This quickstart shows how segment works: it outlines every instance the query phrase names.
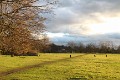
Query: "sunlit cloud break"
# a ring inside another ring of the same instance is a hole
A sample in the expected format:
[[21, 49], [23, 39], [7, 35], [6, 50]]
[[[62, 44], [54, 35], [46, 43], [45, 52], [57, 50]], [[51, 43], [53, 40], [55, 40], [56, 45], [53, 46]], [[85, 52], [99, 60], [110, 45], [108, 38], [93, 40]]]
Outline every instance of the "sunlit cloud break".
[[53, 38], [60, 37], [61, 38], [70, 34], [66, 33], [52, 33], [48, 32], [46, 33], [49, 38]]

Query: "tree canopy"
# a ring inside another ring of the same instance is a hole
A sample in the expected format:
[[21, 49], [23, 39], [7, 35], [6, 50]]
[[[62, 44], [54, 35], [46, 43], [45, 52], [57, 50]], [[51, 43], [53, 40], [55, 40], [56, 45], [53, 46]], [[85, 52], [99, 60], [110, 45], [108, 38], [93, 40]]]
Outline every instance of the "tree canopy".
[[[36, 46], [33, 46], [35, 40], [36, 40], [34, 36], [31, 34], [43, 33], [45, 30], [45, 25], [43, 24], [46, 19], [40, 14], [49, 13], [52, 9], [52, 5], [53, 5], [57, 2], [54, 0], [1, 0], [0, 3], [0, 49], [4, 51], [5, 52], [10, 52], [14, 54], [21, 54], [26, 53], [30, 51], [36, 51], [34, 52], [40, 51], [36, 49], [38, 48], [33, 48]], [[38, 40], [44, 40], [42, 39], [46, 37], [42, 37], [41, 39]], [[36, 4], [36, 3], [40, 5], [39, 6], [37, 5]]]

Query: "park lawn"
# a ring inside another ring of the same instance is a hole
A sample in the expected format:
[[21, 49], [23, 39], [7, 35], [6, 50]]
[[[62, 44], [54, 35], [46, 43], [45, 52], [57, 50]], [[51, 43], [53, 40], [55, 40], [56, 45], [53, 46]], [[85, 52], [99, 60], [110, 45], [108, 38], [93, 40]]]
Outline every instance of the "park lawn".
[[[105, 56], [105, 54], [96, 54], [96, 57], [94, 57], [94, 54], [89, 54], [87, 55], [81, 56], [73, 58], [68, 59], [66, 60], [51, 64], [47, 65], [44, 65], [40, 67], [34, 68], [20, 72], [19, 72], [12, 74], [9, 75], [2, 78], [4, 80], [120, 80], [120, 55], [118, 54], [108, 54], [108, 57]], [[69, 54], [61, 54], [63, 55], [55, 54], [50, 54], [52, 55], [59, 55], [59, 57], [58, 57], [59, 59], [64, 57], [64, 58], [68, 57]], [[50, 60], [49, 55], [48, 56], [49, 60]], [[51, 60], [57, 60], [55, 59], [57, 58], [53, 59]], [[72, 57], [74, 55], [73, 53]]]
[[[70, 54], [48, 54], [50, 53], [42, 54], [40, 53], [39, 55], [41, 56], [17, 56], [11, 57], [8, 55], [0, 55], [0, 72], [6, 71], [9, 70], [16, 68], [27, 66], [36, 64], [40, 63], [44, 63], [44, 62], [57, 60], [61, 59], [68, 58]], [[72, 56], [76, 56], [81, 54], [75, 54]]]

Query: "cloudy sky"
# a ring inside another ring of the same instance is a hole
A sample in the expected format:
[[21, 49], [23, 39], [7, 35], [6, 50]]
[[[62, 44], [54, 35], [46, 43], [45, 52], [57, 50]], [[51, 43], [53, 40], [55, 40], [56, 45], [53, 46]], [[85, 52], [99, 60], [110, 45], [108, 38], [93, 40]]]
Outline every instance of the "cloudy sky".
[[120, 44], [120, 0], [59, 0], [59, 6], [55, 9], [54, 10], [55, 15], [53, 17], [52, 15], [48, 17], [51, 17], [50, 21], [46, 21], [47, 31], [48, 31], [47, 34], [51, 41], [58, 44], [65, 44], [69, 41], [82, 42], [89, 42], [106, 41], [112, 41], [115, 43]]

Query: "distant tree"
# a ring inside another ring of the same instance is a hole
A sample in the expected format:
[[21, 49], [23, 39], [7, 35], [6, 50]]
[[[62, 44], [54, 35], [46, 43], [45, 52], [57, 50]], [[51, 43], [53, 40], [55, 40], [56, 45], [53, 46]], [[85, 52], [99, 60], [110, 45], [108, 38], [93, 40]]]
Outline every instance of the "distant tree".
[[80, 54], [81, 53], [85, 52], [85, 45], [83, 43], [79, 43], [78, 45], [79, 49]]
[[100, 52], [103, 53], [112, 53], [112, 49], [114, 48], [113, 45], [114, 44], [110, 41], [103, 41], [105, 42], [100, 42], [99, 44], [100, 48]]
[[89, 53], [95, 52], [96, 48], [95, 44], [91, 43], [90, 43], [86, 45], [86, 52], [91, 52]]
[[75, 50], [76, 45], [77, 46], [75, 42], [71, 41], [67, 43], [67, 47], [68, 45], [71, 49], [72, 54]]
[[57, 45], [53, 43], [51, 43], [48, 51], [52, 53], [57, 53], [59, 49], [58, 50], [58, 45]]
[[120, 44], [117, 49], [117, 53], [120, 53]]

